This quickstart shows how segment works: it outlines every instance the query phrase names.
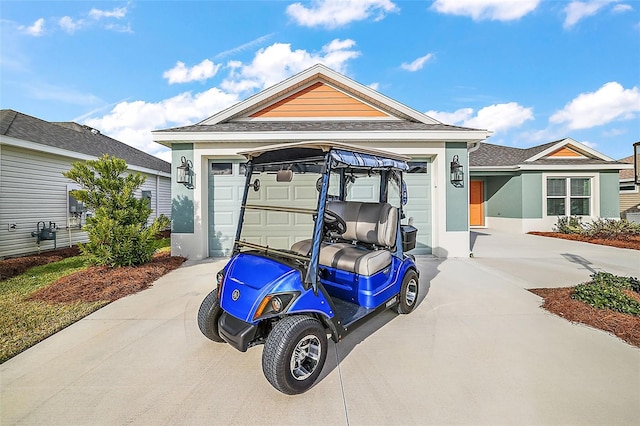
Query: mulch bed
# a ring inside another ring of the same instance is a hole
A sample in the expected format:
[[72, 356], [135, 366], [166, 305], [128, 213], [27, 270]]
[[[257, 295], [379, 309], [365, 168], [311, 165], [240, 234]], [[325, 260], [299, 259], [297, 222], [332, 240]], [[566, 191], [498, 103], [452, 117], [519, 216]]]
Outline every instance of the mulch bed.
[[640, 250], [640, 236], [630, 237], [627, 239], [609, 239], [593, 238], [577, 234], [566, 234], [555, 232], [542, 232], [534, 231], [529, 233], [529, 234], [541, 236], [558, 238], [577, 241], [587, 242], [589, 243], [603, 245], [629, 249]]
[[79, 255], [81, 250], [76, 246], [63, 248], [26, 256], [5, 259], [0, 261], [0, 281], [8, 279], [21, 274], [30, 268], [54, 262], [59, 261], [65, 258]]
[[[570, 288], [548, 288], [530, 289], [531, 292], [543, 298], [544, 302], [542, 306], [546, 310], [570, 321], [585, 324], [614, 334], [620, 338], [633, 345], [640, 348], [640, 317], [620, 313], [606, 309], [597, 309], [581, 301], [570, 299], [574, 289]], [[628, 294], [638, 300], [638, 295], [630, 291]]]
[[82, 271], [69, 275], [58, 280], [51, 285], [32, 294], [28, 300], [39, 300], [51, 303], [61, 303], [79, 301], [89, 302], [104, 301], [114, 301], [125, 296], [138, 292], [151, 286], [154, 281], [169, 272], [179, 267], [187, 259], [177, 256], [171, 256], [169, 252], [162, 252], [153, 256], [150, 262], [138, 266], [113, 268], [102, 266], [94, 266]]

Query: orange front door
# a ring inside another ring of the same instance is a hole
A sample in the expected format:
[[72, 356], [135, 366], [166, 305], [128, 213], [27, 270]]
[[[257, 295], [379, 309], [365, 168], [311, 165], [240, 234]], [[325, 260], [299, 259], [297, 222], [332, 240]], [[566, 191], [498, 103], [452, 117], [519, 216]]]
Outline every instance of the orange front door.
[[483, 181], [471, 180], [470, 183], [470, 195], [469, 210], [470, 226], [484, 226], [484, 204]]

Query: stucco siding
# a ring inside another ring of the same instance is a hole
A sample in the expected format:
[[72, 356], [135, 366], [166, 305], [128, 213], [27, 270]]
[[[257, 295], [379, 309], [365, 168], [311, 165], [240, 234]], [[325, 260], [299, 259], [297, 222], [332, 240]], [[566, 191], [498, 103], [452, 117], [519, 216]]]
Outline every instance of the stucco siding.
[[[194, 189], [190, 189], [172, 179], [171, 189], [172, 203], [171, 209], [172, 227], [172, 232], [177, 233], [194, 233], [194, 214], [195, 210], [194, 201]], [[181, 158], [184, 157], [193, 163], [194, 159], [193, 144], [186, 143], [184, 144], [173, 144], [172, 149], [172, 165], [176, 166], [172, 168], [172, 173], [175, 173], [175, 168], [181, 164]], [[198, 176], [194, 176], [194, 184], [201, 180]]]
[[601, 172], [599, 180], [600, 186], [600, 217], [607, 218], [620, 218], [620, 213], [619, 174], [617, 170], [612, 172]]
[[487, 217], [522, 218], [522, 178], [519, 174], [515, 176], [494, 176], [486, 178], [486, 200], [487, 198], [486, 213]]
[[522, 173], [522, 217], [526, 219], [537, 218], [542, 218], [543, 213], [542, 210], [542, 198], [543, 194], [542, 183], [542, 174], [539, 172], [534, 172], [530, 173]]
[[449, 180], [446, 185], [446, 231], [468, 231], [469, 227], [469, 210], [468, 212], [469, 194], [468, 153], [466, 143], [456, 143], [446, 143], [445, 150], [445, 163], [448, 167], [456, 154], [457, 154], [459, 163], [464, 166], [465, 179], [464, 186], [460, 188], [453, 186]]

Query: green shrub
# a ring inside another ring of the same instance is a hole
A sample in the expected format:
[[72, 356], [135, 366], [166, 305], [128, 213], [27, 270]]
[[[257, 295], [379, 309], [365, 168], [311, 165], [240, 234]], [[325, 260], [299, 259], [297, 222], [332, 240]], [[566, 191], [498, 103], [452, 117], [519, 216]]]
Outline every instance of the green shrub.
[[623, 290], [634, 290], [640, 287], [640, 283], [636, 278], [628, 277], [623, 277], [604, 272], [599, 272], [591, 275], [592, 281], [576, 286], [572, 295], [573, 299], [580, 300], [598, 309], [607, 309], [631, 315], [640, 316], [640, 302], [637, 301], [625, 294]]
[[625, 219], [620, 220], [616, 219], [602, 219], [602, 218], [585, 225], [583, 234], [594, 238], [609, 239], [628, 239], [631, 237], [640, 235], [640, 224], [630, 222]]
[[558, 221], [555, 226], [554, 231], [565, 234], [582, 234], [583, 229], [583, 225], [581, 221], [581, 217], [575, 216], [571, 216], [569, 217], [566, 216], [562, 217], [558, 217]]
[[100, 265], [117, 266], [128, 266], [141, 264], [150, 260], [156, 248], [156, 235], [169, 226], [169, 219], [162, 215], [155, 219], [150, 226], [147, 222], [152, 211], [146, 199], [137, 198], [135, 194], [145, 181], [145, 177], [136, 172], [124, 175], [127, 170], [127, 163], [121, 159], [104, 155], [100, 159], [73, 163], [71, 169], [63, 175], [79, 184], [83, 189], [72, 191], [72, 196], [84, 203], [94, 214], [87, 219], [85, 228], [88, 233], [89, 242], [79, 245], [83, 253], [89, 256], [92, 263]]

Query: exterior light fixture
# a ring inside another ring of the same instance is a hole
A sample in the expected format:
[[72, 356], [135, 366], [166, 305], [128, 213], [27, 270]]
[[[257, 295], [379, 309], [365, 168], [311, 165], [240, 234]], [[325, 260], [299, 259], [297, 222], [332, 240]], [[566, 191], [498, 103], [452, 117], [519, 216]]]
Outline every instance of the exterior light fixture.
[[177, 167], [177, 173], [176, 182], [183, 185], [189, 189], [193, 189], [193, 165], [191, 161], [182, 156], [181, 159], [181, 165]]
[[451, 184], [455, 187], [460, 188], [464, 187], [464, 177], [463, 166], [459, 163], [459, 159], [458, 155], [454, 155], [452, 160], [450, 164], [450, 178]]

